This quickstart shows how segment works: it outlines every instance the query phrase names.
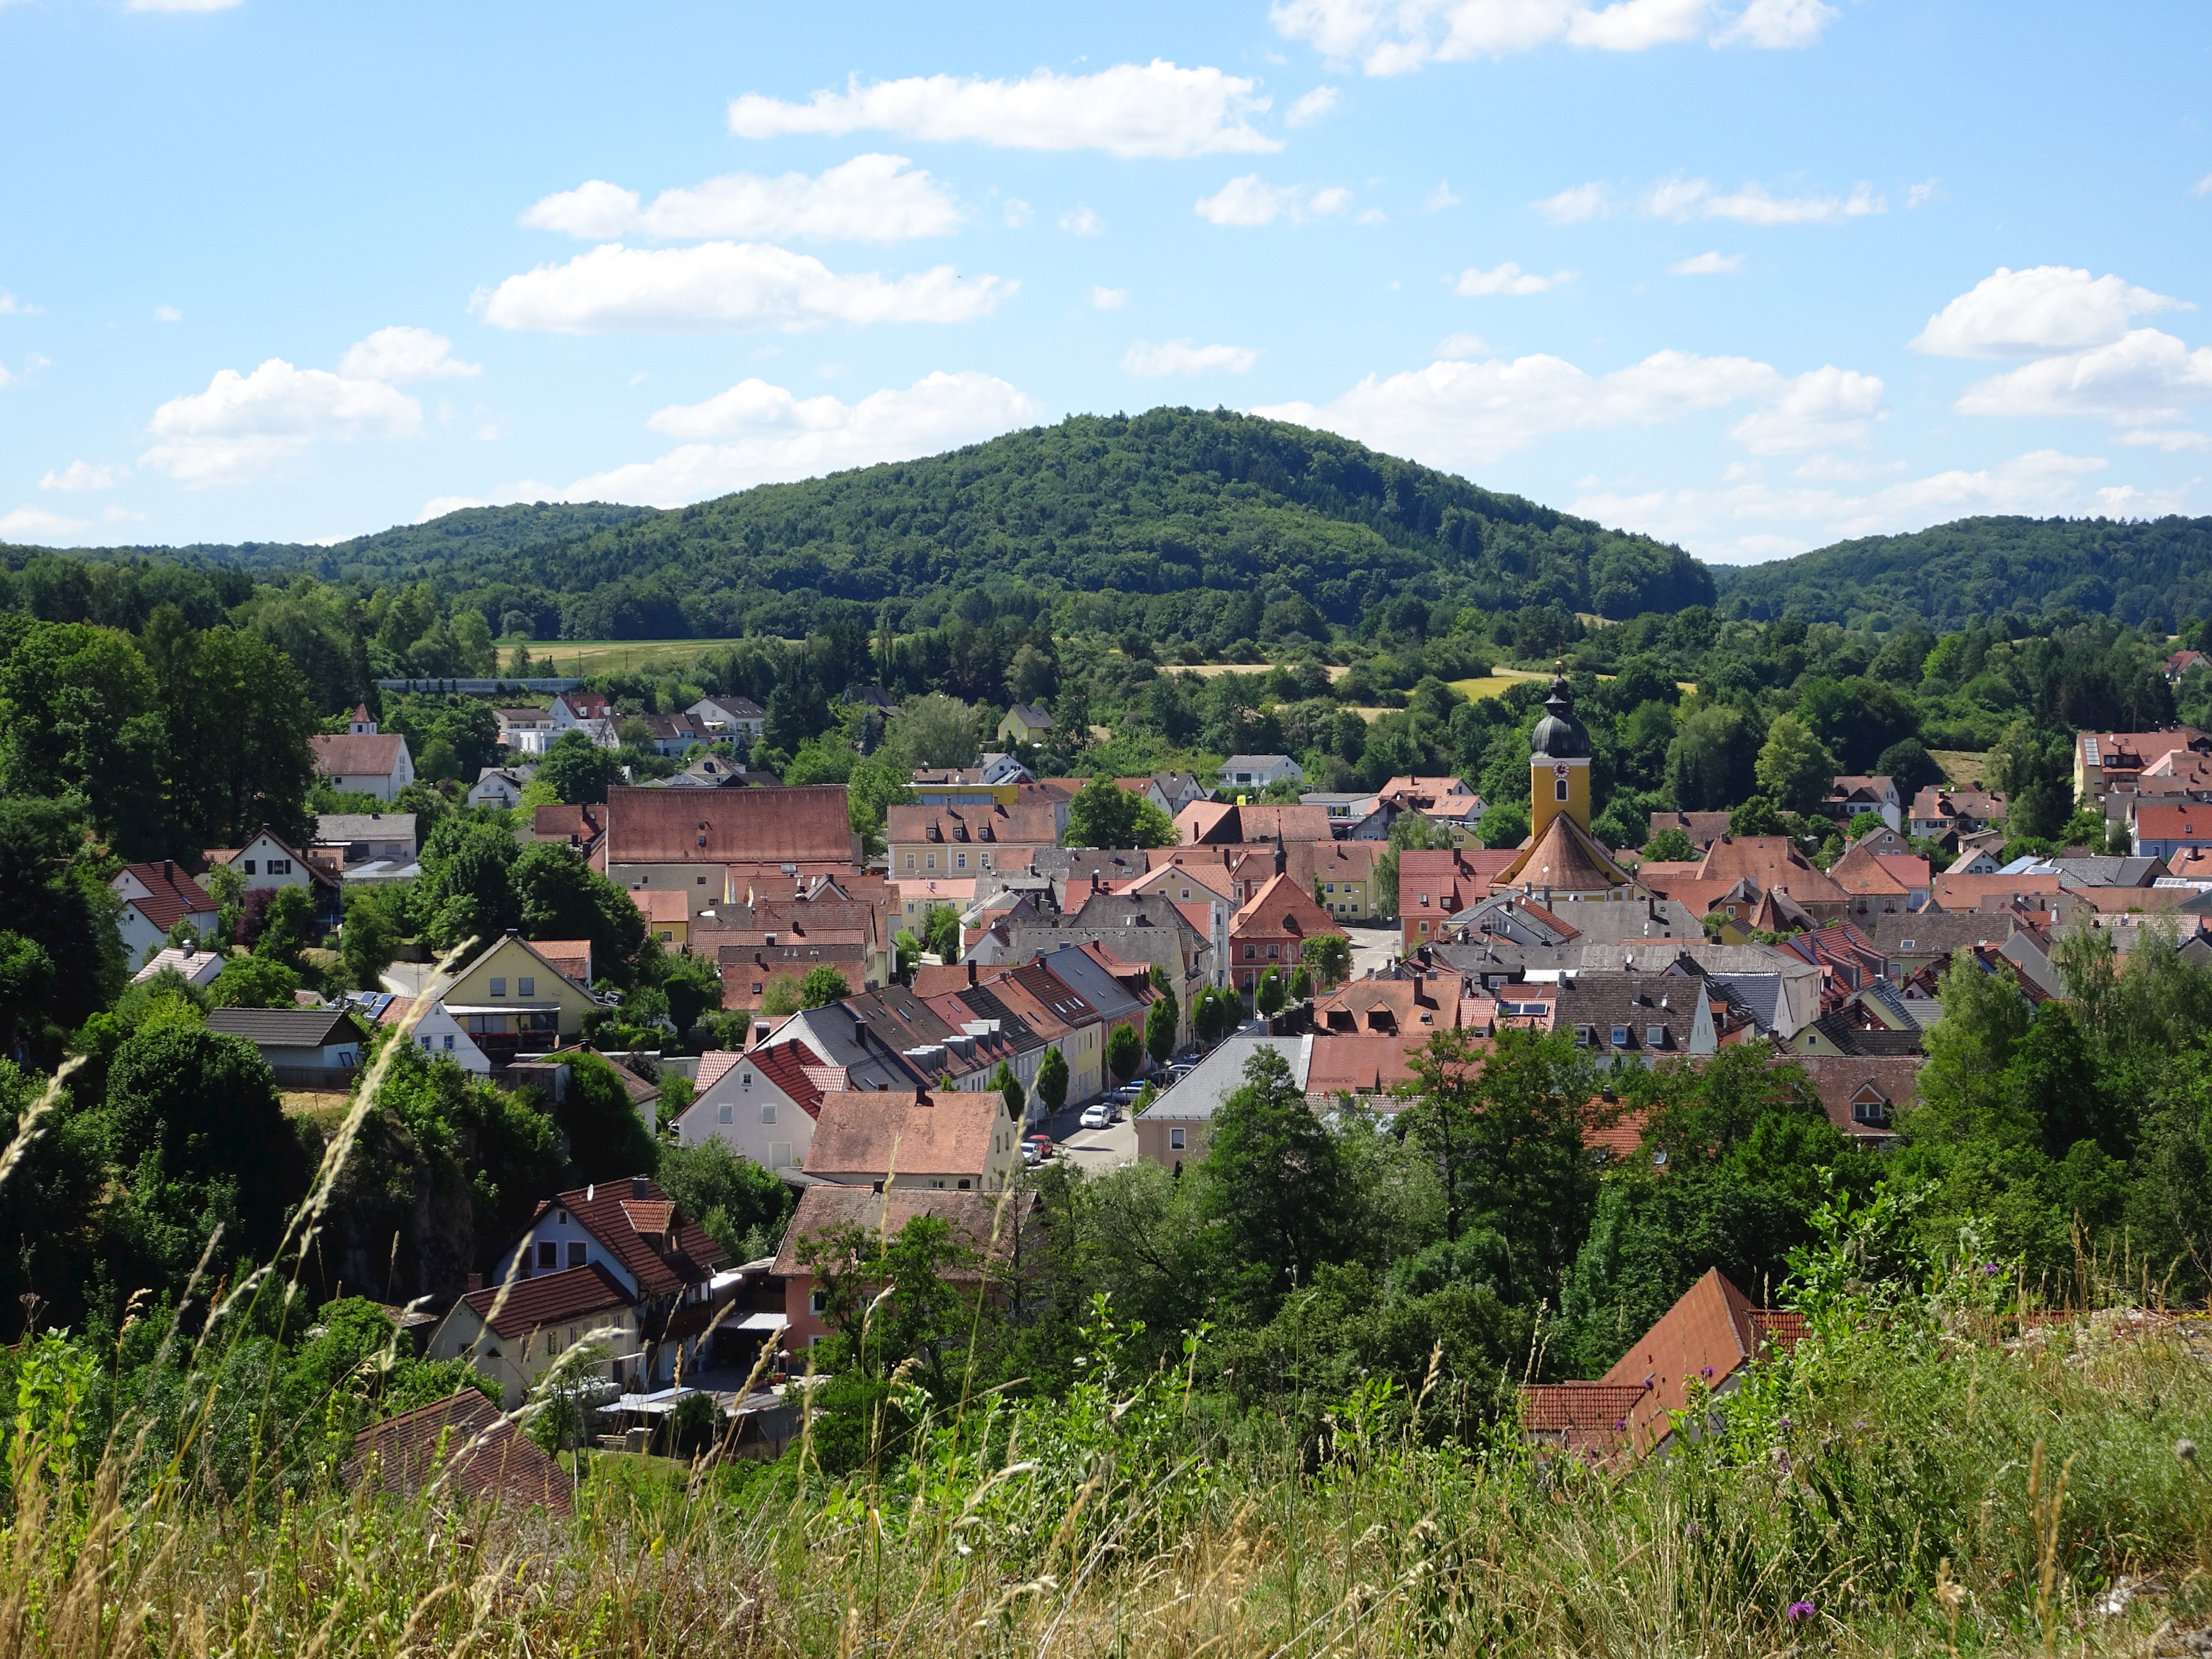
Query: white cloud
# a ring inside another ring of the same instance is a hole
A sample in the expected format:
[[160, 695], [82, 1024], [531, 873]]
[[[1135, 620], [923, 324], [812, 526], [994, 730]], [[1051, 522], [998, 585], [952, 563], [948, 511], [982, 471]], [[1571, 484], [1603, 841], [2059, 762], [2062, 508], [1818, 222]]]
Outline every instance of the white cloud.
[[127, 467], [112, 464], [89, 464], [79, 459], [59, 471], [49, 471], [41, 477], [39, 487], [43, 489], [70, 493], [105, 490], [113, 487], [130, 471]]
[[416, 523], [425, 523], [453, 512], [487, 506], [493, 503], [475, 498], [459, 495], [446, 495], [433, 498], [425, 503], [417, 518]]
[[21, 301], [11, 293], [0, 291], [0, 316], [16, 315], [40, 315], [43, 308]]
[[1125, 64], [1089, 76], [1066, 76], [1042, 68], [1018, 82], [940, 75], [864, 84], [855, 76], [844, 93], [819, 90], [805, 104], [749, 93], [732, 101], [727, 121], [733, 134], [751, 138], [878, 130], [935, 142], [977, 141], [998, 146], [1054, 151], [1097, 149], [1121, 157], [1182, 158], [1223, 152], [1270, 153], [1282, 145], [1250, 125], [1247, 118], [1267, 111], [1270, 100], [1256, 94], [1256, 82], [1209, 67], [1183, 69], [1163, 58], [1145, 65]]
[[827, 395], [801, 399], [786, 389], [750, 379], [700, 404], [664, 408], [647, 422], [657, 432], [699, 438], [659, 459], [579, 480], [560, 494], [568, 500], [612, 500], [669, 507], [769, 482], [785, 481], [938, 452], [984, 439], [1040, 419], [1042, 410], [1034, 400], [1004, 380], [972, 371], [932, 374], [906, 389], [884, 389], [849, 404]]
[[1449, 335], [1435, 348], [1434, 357], [1443, 360], [1460, 360], [1480, 356], [1487, 348], [1478, 336], [1463, 332]]
[[1003, 222], [1006, 228], [1018, 229], [1027, 225], [1032, 217], [1032, 208], [1027, 201], [1018, 198], [1009, 198], [1006, 203], [1003, 214]]
[[1864, 441], [1875, 422], [1884, 418], [1882, 382], [1879, 377], [1838, 368], [1830, 365], [1793, 378], [1781, 395], [1730, 428], [1730, 434], [1757, 455], [1800, 453]]
[[2154, 448], [2165, 453], [2172, 453], [2212, 450], [2212, 435], [2184, 428], [2139, 429], [2117, 434], [2113, 441], [2133, 447]]
[[2194, 196], [2202, 197], [2212, 194], [2212, 173], [2208, 173], [2191, 186], [2189, 193]]
[[1212, 196], [1200, 198], [1194, 204], [1194, 212], [1215, 225], [1250, 228], [1268, 225], [1280, 218], [1294, 224], [1303, 223], [1309, 216], [1328, 216], [1342, 210], [1352, 199], [1352, 191], [1341, 186], [1326, 187], [1309, 193], [1304, 185], [1270, 186], [1254, 173], [1234, 178]]
[[1793, 378], [1758, 360], [1661, 351], [1630, 367], [1596, 377], [1557, 356], [1537, 354], [1510, 360], [1465, 356], [1480, 343], [1452, 341], [1456, 360], [1443, 356], [1420, 369], [1367, 378], [1326, 405], [1296, 403], [1262, 408], [1255, 412], [1340, 433], [1389, 452], [1448, 468], [1485, 465], [1545, 437], [1609, 428], [1669, 424], [1699, 412], [1749, 404], [1753, 418], [1739, 423], [1739, 438], [1762, 453], [1808, 447], [1816, 434], [1829, 441], [1859, 435], [1879, 414], [1880, 380], [1830, 368]]
[[357, 437], [407, 437], [420, 431], [421, 408], [415, 399], [380, 381], [345, 377], [322, 370], [302, 370], [273, 357], [246, 376], [226, 368], [215, 374], [206, 392], [174, 398], [156, 409], [148, 429], [158, 441], [140, 458], [142, 463], [190, 485], [240, 483], [264, 474], [300, 456], [318, 441], [347, 441]]
[[1732, 193], [1717, 194], [1707, 180], [1677, 177], [1656, 185], [1642, 201], [1644, 213], [1684, 223], [1693, 220], [1727, 219], [1759, 225], [1838, 223], [1851, 218], [1881, 214], [1887, 210], [1886, 200], [1862, 181], [1847, 196], [1777, 198], [1761, 185], [1749, 181]]
[[799, 171], [770, 177], [740, 173], [712, 179], [695, 187], [665, 190], [647, 205], [635, 191], [599, 179], [543, 198], [521, 215], [520, 223], [597, 241], [637, 236], [653, 239], [830, 240], [890, 241], [951, 234], [958, 229], [964, 216], [951, 191], [903, 156], [866, 153], [812, 178]]
[[14, 382], [15, 376], [9, 371], [3, 363], [0, 363], [0, 389], [3, 389]]
[[2150, 425], [2180, 421], [2187, 405], [2212, 400], [2212, 346], [2191, 351], [2181, 340], [2152, 328], [2130, 331], [2112, 343], [2025, 365], [1970, 386], [1954, 405], [1961, 413], [1996, 416], [2087, 416], [2130, 425]]
[[165, 304], [155, 306], [152, 313], [155, 321], [166, 324], [175, 324], [182, 321], [184, 313], [177, 307]]
[[21, 507], [0, 515], [0, 542], [15, 542], [31, 538], [70, 536], [86, 528], [88, 521], [70, 518], [37, 508]]
[[377, 331], [349, 348], [339, 361], [338, 374], [352, 378], [395, 383], [424, 380], [475, 377], [482, 373], [482, 365], [459, 361], [451, 356], [451, 340], [427, 329], [396, 325]]
[[126, 9], [135, 12], [203, 14], [233, 9], [241, 3], [241, 0], [128, 0]]
[[1276, 0], [1269, 16], [1279, 33], [1309, 42], [1331, 59], [1355, 62], [1370, 76], [1407, 73], [1432, 61], [1495, 58], [1561, 42], [1584, 48], [1631, 52], [1688, 41], [1775, 49], [1812, 46], [1838, 13], [1820, 0], [1752, 0], [1738, 11], [1705, 0], [1620, 0], [1601, 8], [1567, 0]]
[[1715, 250], [1674, 262], [1667, 267], [1668, 272], [1679, 276], [1734, 274], [1741, 270], [1744, 258], [1741, 254], [1724, 255]]
[[1448, 181], [1440, 181], [1425, 199], [1424, 204], [1425, 210], [1436, 211], [1460, 204], [1462, 199], [1453, 191]]
[[1946, 199], [1946, 195], [1936, 179], [1931, 178], [1909, 186], [1906, 194], [1906, 205], [1908, 210], [1917, 210], [1923, 206]]
[[2135, 286], [2112, 274], [2093, 279], [2087, 270], [2045, 265], [2016, 270], [2003, 267], [1948, 303], [1910, 343], [1912, 349], [1931, 355], [1968, 357], [2032, 356], [2103, 345], [2120, 339], [2137, 316], [2196, 308], [2188, 303]]
[[1129, 297], [1129, 289], [1095, 285], [1091, 291], [1091, 302], [1094, 307], [1102, 310], [1119, 310], [1125, 307]]
[[1992, 467], [1975, 471], [1953, 470], [1896, 483], [1861, 495], [1810, 486], [1772, 486], [1751, 478], [1721, 489], [1665, 489], [1638, 494], [1595, 493], [1568, 503], [1570, 512], [1677, 542], [1701, 556], [1729, 562], [1754, 562], [1843, 538], [1908, 532], [1955, 518], [1985, 514], [2018, 514], [2043, 516], [2083, 509], [2083, 482], [2107, 465], [2100, 459], [2044, 450], [2021, 455]]
[[1556, 224], [1573, 224], [1607, 216], [1612, 210], [1612, 196], [1608, 186], [1597, 181], [1569, 188], [1532, 204], [1538, 213]]
[[111, 504], [103, 509], [100, 516], [103, 521], [110, 523], [134, 522], [143, 521], [148, 515], [144, 512], [131, 510], [118, 504]]
[[1335, 87], [1325, 85], [1315, 88], [1295, 100], [1285, 112], [1285, 124], [1292, 127], [1300, 127], [1327, 116], [1339, 106], [1341, 96]]
[[1475, 297], [1498, 295], [1523, 296], [1539, 295], [1575, 281], [1577, 273], [1566, 270], [1547, 276], [1523, 271], [1516, 262], [1506, 261], [1488, 271], [1472, 266], [1461, 272], [1453, 290], [1461, 296]]
[[2100, 488], [2094, 493], [2103, 514], [2115, 518], [2154, 519], [2181, 512], [2188, 492], [2200, 479], [2192, 479], [2183, 484], [2168, 489], [2142, 489], [2129, 484]]
[[832, 322], [958, 322], [987, 315], [1018, 287], [1014, 281], [988, 275], [963, 279], [950, 264], [889, 280], [876, 273], [835, 273], [817, 259], [768, 244], [716, 241], [682, 249], [638, 250], [617, 243], [605, 244], [566, 263], [508, 277], [493, 290], [480, 290], [471, 307], [498, 327], [578, 334], [621, 331], [774, 328], [791, 331]]
[[1099, 216], [1087, 206], [1080, 206], [1061, 215], [1058, 222], [1060, 230], [1079, 236], [1094, 236], [1102, 233], [1104, 227]]
[[1224, 344], [1195, 345], [1189, 338], [1182, 338], [1155, 346], [1141, 340], [1133, 343], [1125, 354], [1121, 365], [1127, 372], [1143, 378], [1158, 378], [1177, 374], [1194, 374], [1218, 369], [1237, 374], [1245, 373], [1255, 362], [1259, 354], [1255, 349]]

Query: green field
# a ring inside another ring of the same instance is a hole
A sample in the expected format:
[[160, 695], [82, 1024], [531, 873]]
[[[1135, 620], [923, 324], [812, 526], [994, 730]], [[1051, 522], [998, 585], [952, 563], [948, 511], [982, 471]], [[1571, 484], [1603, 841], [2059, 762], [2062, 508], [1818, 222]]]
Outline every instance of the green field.
[[[556, 676], [586, 676], [647, 669], [665, 672], [686, 666], [702, 652], [725, 650], [738, 641], [728, 639], [681, 639], [670, 641], [557, 641], [532, 643], [531, 649], [534, 660], [550, 657]], [[502, 643], [502, 653], [513, 647]]]

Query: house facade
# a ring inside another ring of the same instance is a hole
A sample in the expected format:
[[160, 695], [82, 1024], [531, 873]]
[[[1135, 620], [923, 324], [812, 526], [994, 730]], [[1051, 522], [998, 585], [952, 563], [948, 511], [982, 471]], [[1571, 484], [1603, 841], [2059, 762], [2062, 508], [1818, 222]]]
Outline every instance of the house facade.
[[997, 726], [997, 737], [1001, 743], [1015, 746], [1040, 744], [1050, 740], [1054, 730], [1054, 724], [1049, 713], [1041, 706], [1016, 704], [1002, 718]]
[[500, 708], [495, 711], [499, 729], [498, 741], [514, 755], [541, 755], [557, 735], [560, 729], [550, 710], [533, 708]]
[[1057, 846], [1060, 832], [1054, 805], [1036, 800], [1008, 805], [963, 806], [894, 805], [888, 810], [885, 836], [892, 877], [902, 880], [1027, 872], [1038, 849]]
[[465, 799], [469, 806], [509, 810], [520, 805], [522, 792], [537, 771], [534, 764], [481, 768], [477, 782], [468, 790]]
[[384, 734], [362, 704], [351, 715], [347, 733], [319, 735], [309, 738], [315, 771], [339, 791], [368, 794], [380, 801], [391, 801], [416, 777], [405, 738], [398, 734]]
[[748, 902], [752, 873], [762, 869], [790, 876], [852, 874], [860, 865], [859, 838], [850, 829], [844, 785], [703, 790], [619, 787], [610, 790], [604, 812], [605, 872], [624, 889], [681, 891], [695, 920], [702, 909], [732, 902]]
[[136, 967], [165, 946], [169, 932], [180, 922], [189, 925], [203, 940], [213, 940], [220, 922], [220, 908], [200, 884], [172, 860], [125, 866], [108, 884], [122, 898], [118, 926], [128, 963]]
[[1304, 771], [1296, 761], [1285, 755], [1235, 755], [1229, 757], [1217, 773], [1222, 789], [1234, 791], [1261, 791], [1284, 781], [1303, 781]]
[[806, 1172], [817, 1180], [890, 1192], [904, 1188], [996, 1194], [1020, 1168], [1019, 1126], [1002, 1094], [987, 1091], [829, 1091], [822, 1097]]
[[1333, 918], [1288, 873], [1277, 873], [1237, 914], [1230, 924], [1231, 983], [1240, 991], [1254, 992], [1268, 968], [1277, 968], [1285, 984], [1301, 961], [1306, 940], [1342, 932]]
[[490, 945], [458, 975], [443, 999], [448, 1012], [494, 1064], [505, 1064], [519, 1054], [548, 1052], [581, 1034], [584, 1016], [597, 1006], [592, 997], [530, 942], [512, 931]]
[[741, 738], [749, 743], [757, 740], [764, 732], [765, 709], [750, 698], [738, 694], [723, 694], [702, 698], [684, 711], [714, 739], [732, 739]]
[[361, 1066], [367, 1042], [366, 1033], [347, 1010], [325, 1007], [265, 1008], [217, 1008], [209, 1012], [204, 1024], [210, 1031], [240, 1036], [253, 1043], [276, 1074], [279, 1086], [310, 1089], [341, 1086]]
[[601, 1375], [617, 1387], [642, 1387], [642, 1345], [637, 1298], [615, 1274], [601, 1265], [582, 1265], [506, 1284], [502, 1277], [460, 1297], [435, 1328], [426, 1346], [426, 1357], [435, 1361], [464, 1360], [499, 1386], [507, 1409], [519, 1407], [561, 1357], [582, 1341], [598, 1340], [611, 1351]]
[[826, 1066], [813, 1051], [797, 1041], [785, 1041], [738, 1053], [712, 1051], [702, 1056], [694, 1102], [674, 1122], [678, 1144], [696, 1146], [716, 1139], [735, 1154], [774, 1171], [805, 1168], [824, 1089], [823, 1081], [842, 1082], [842, 1069]]

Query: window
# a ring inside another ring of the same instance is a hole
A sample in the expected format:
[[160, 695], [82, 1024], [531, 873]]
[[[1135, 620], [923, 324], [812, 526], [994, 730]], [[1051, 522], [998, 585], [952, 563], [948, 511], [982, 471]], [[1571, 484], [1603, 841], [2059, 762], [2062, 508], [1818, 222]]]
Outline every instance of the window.
[[1257, 960], [1257, 946], [1248, 945], [1246, 948], [1246, 960], [1250, 961]]
[[1656, 1049], [1663, 1049], [1668, 1046], [1669, 1036], [1668, 1028], [1663, 1025], [1650, 1025], [1646, 1028], [1645, 1038], [1646, 1047]]
[[926, 868], [933, 871], [937, 866], [937, 854], [933, 851], [927, 854], [926, 858]]
[[955, 867], [964, 870], [967, 866], [967, 854], [963, 851], [955, 855]]
[[[740, 1086], [742, 1091], [749, 1091], [753, 1073], [747, 1068], [740, 1072]], [[757, 985], [756, 991], [759, 988]]]
[[1567, 779], [1563, 776], [1555, 778], [1554, 790], [1556, 801], [1564, 802], [1569, 799], [1569, 787]]
[[763, 984], [757, 981], [751, 984], [751, 994], [757, 996], [763, 993]]
[[1337, 890], [1336, 884], [1333, 883], [1326, 884], [1326, 892], [1334, 894]]
[[672, 942], [672, 937], [671, 930], [661, 930], [657, 936], [661, 942]]
[[246, 875], [251, 876], [256, 872], [256, 861], [252, 860], [246, 860], [241, 861], [242, 865], [242, 872]]
[[445, 1051], [449, 1053], [453, 1051], [455, 1048], [455, 1035], [448, 1033], [444, 1036], [442, 1041], [442, 1045]]
[[760, 1121], [764, 1125], [774, 1125], [776, 1121], [776, 1109], [773, 1103], [765, 1103], [762, 1105]]
[[810, 1311], [817, 1315], [826, 1311], [828, 1291], [821, 1287], [811, 1291], [809, 1304]]
[[1431, 898], [1429, 893], [1424, 892], [1419, 895], [1419, 902], [1421, 907], [1425, 908], [1431, 904]]
[[988, 850], [983, 850], [979, 854], [981, 867], [985, 870], [989, 870], [992, 866], [991, 861], [993, 854]]
[[568, 1261], [570, 1267], [580, 1267], [587, 1264], [587, 1245], [582, 1242], [570, 1242], [568, 1247]]
[[915, 857], [913, 852], [909, 851], [905, 854], [905, 867], [911, 872], [915, 866]]
[[725, 1103], [718, 1108], [718, 1123], [724, 1125], [732, 1125], [734, 1121], [734, 1111], [732, 1104]]
[[517, 979], [518, 995], [527, 997], [534, 995], [534, 976], [521, 976]]
[[420, 1037], [421, 1047], [426, 1051], [429, 1050], [431, 1047], [431, 1039], [429, 1036], [424, 1035]]
[[1271, 944], [1267, 948], [1267, 957], [1270, 961], [1279, 961], [1279, 947]]
[[495, 998], [504, 997], [506, 994], [506, 981], [504, 977], [495, 976], [489, 980], [489, 995]]
[[1631, 1045], [1630, 1029], [1625, 1025], [1615, 1025], [1611, 1028], [1610, 1038], [1612, 1046], [1617, 1048], [1625, 1048]]
[[267, 864], [267, 873], [273, 875], [289, 875], [291, 872], [291, 864], [289, 860], [270, 860]]
[[1181, 1151], [1186, 1148], [1186, 1132], [1184, 1128], [1177, 1127], [1170, 1128], [1169, 1132], [1170, 1150]]
[[540, 1267], [550, 1269], [558, 1266], [558, 1246], [551, 1242], [541, 1242], [538, 1248], [538, 1264]]
[[970, 1180], [967, 1178], [960, 1178], [957, 1183], [957, 1189], [965, 1191], [970, 1189], [971, 1184]]
[[706, 884], [706, 878], [702, 875], [696, 878], [696, 884], [699, 885], [702, 885]]

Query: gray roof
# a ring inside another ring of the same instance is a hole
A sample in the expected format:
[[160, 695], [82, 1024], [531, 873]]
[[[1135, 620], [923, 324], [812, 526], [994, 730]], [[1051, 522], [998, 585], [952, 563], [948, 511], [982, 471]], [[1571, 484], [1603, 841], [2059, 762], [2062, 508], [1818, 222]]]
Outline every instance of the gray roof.
[[1711, 982], [1726, 989], [1733, 999], [1750, 1011], [1762, 1033], [1776, 1031], [1783, 1021], [1781, 1012], [1784, 982], [1781, 973], [1717, 972], [1710, 975]]
[[415, 839], [416, 830], [416, 815], [411, 812], [381, 814], [323, 814], [317, 817], [317, 838], [323, 842], [344, 842], [377, 839]]
[[1267, 755], [1254, 755], [1240, 754], [1228, 757], [1219, 770], [1263, 770], [1279, 766], [1295, 764], [1289, 757], [1279, 754]]
[[1089, 1001], [1104, 1020], [1110, 1022], [1142, 1013], [1146, 1005], [1094, 958], [1085, 953], [1079, 945], [1072, 943], [1035, 958]]
[[207, 1014], [205, 1024], [209, 1030], [245, 1037], [260, 1046], [304, 1048], [363, 1041], [365, 1034], [347, 1011], [330, 1008], [279, 1008], [274, 1009], [217, 1008]]
[[1229, 1037], [1200, 1061], [1183, 1079], [1157, 1097], [1145, 1115], [1151, 1118], [1182, 1121], [1210, 1121], [1227, 1097], [1243, 1085], [1246, 1062], [1263, 1046], [1282, 1054], [1290, 1066], [1294, 1084], [1303, 1091], [1310, 1072], [1313, 1039], [1310, 1035], [1278, 1037], [1239, 1035]]
[[2014, 917], [2007, 912], [1948, 912], [1924, 910], [1915, 915], [1883, 918], [1880, 931], [1874, 934], [1875, 947], [1887, 957], [1948, 956], [1960, 948], [1980, 945], [2000, 946], [2016, 931]]
[[2048, 863], [2058, 873], [2062, 887], [2148, 887], [2164, 868], [2163, 860], [2153, 856], [2094, 855], [2075, 858], [2054, 858]]

